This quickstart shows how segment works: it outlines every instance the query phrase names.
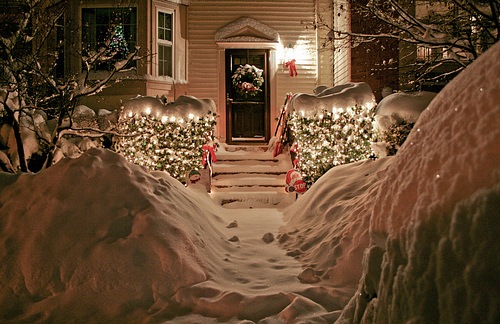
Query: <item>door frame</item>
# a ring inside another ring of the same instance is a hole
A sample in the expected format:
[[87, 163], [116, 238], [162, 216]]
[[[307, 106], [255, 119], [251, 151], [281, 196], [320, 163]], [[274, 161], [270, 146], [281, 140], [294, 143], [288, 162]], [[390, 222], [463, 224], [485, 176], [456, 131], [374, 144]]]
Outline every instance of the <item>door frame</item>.
[[[270, 98], [270, 79], [269, 75], [270, 59], [270, 53], [269, 49], [243, 48], [241, 49], [226, 49], [225, 54], [225, 60], [224, 71], [226, 83], [224, 89], [226, 96], [226, 140], [228, 144], [261, 144], [268, 143], [270, 139], [270, 107], [271, 103]], [[248, 51], [249, 53], [253, 52], [257, 55], [264, 55], [264, 82], [265, 86], [264, 101], [264, 114], [263, 119], [264, 139], [253, 139], [251, 138], [233, 139], [233, 113], [232, 109], [233, 105], [228, 102], [230, 90], [231, 83], [230, 78], [233, 76], [228, 74], [230, 69], [228, 65], [231, 64], [230, 52], [237, 52], [240, 51]]]
[[[226, 143], [231, 144], [232, 139], [227, 132], [227, 128], [228, 122], [227, 118], [226, 91], [226, 50], [233, 49], [255, 49], [268, 50], [268, 93], [269, 102], [268, 105], [269, 112], [268, 119], [268, 124], [266, 130], [271, 135], [271, 130], [276, 124], [275, 119], [279, 118], [279, 108], [277, 108], [277, 83], [276, 76], [278, 63], [277, 62], [277, 53], [279, 49], [279, 43], [271, 42], [217, 42], [218, 50], [218, 96], [217, 100], [218, 114], [219, 119], [216, 133], [219, 140]], [[249, 144], [248, 142], [242, 143], [238, 142], [237, 144]]]

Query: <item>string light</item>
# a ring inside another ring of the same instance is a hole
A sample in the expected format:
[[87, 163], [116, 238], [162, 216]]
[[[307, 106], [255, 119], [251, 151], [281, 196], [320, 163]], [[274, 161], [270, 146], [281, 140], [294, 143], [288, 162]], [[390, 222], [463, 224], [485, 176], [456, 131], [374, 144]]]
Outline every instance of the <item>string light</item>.
[[288, 123], [298, 149], [298, 162], [297, 166], [308, 186], [315, 182], [318, 178], [334, 166], [353, 162], [368, 158], [372, 152], [370, 146], [372, 139], [372, 127], [374, 120], [374, 104], [368, 105], [341, 108], [343, 107], [333, 107], [330, 111], [325, 110], [307, 118], [303, 110], [293, 111], [290, 116]]
[[123, 134], [134, 135], [132, 136], [119, 138], [115, 144], [115, 150], [125, 156], [129, 161], [152, 170], [167, 171], [172, 176], [183, 183], [187, 170], [198, 169], [202, 167], [201, 163], [203, 152], [202, 146], [208, 142], [212, 137], [216, 121], [216, 114], [211, 112], [202, 117], [190, 115], [187, 120], [173, 116], [160, 116], [156, 114], [151, 114], [151, 108], [146, 107], [143, 114], [134, 114], [130, 112], [120, 116], [117, 126], [119, 131]]

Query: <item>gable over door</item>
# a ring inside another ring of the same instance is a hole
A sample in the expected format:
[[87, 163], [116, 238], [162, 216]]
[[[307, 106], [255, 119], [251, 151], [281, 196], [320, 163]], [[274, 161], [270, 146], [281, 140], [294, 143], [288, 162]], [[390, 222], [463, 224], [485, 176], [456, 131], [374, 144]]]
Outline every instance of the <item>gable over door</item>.
[[[270, 128], [269, 90], [268, 63], [269, 51], [264, 49], [226, 49], [226, 102], [227, 138], [230, 143], [257, 142], [263, 143], [269, 140]], [[263, 82], [257, 91], [252, 91], [246, 93], [233, 83], [233, 77], [238, 68], [247, 66], [248, 65], [254, 67], [262, 71]]]

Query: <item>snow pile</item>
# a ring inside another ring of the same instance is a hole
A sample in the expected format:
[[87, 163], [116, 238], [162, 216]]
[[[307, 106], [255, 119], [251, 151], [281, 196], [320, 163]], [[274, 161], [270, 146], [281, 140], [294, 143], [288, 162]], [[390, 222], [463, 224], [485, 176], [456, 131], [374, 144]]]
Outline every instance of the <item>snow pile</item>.
[[364, 251], [369, 245], [368, 229], [370, 221], [371, 211], [380, 179], [384, 174], [383, 170], [390, 164], [392, 157], [387, 157], [375, 161], [367, 160], [335, 167], [331, 169], [324, 175], [293, 205], [284, 213], [289, 222], [280, 229], [280, 242], [289, 252], [300, 260], [312, 275], [313, 281], [320, 281], [324, 284], [331, 286], [348, 288], [354, 293], [362, 273], [362, 260]]
[[156, 304], [165, 312], [169, 311], [167, 300], [178, 288], [207, 280], [208, 268], [204, 258], [214, 258], [218, 246], [222, 245], [221, 235], [213, 226], [221, 221], [209, 210], [205, 211], [198, 208], [183, 186], [175, 180], [160, 173], [153, 176], [139, 167], [129, 163], [122, 157], [108, 150], [92, 149], [77, 159], [65, 159], [45, 171], [35, 175], [20, 175], [0, 174], [0, 205], [1, 225], [0, 276], [2, 283], [0, 290], [0, 321], [11, 319], [30, 321], [64, 322], [69, 318], [102, 322], [120, 319], [131, 321], [143, 318], [158, 311]]
[[375, 97], [369, 85], [363, 82], [358, 83], [348, 83], [330, 88], [323, 88], [323, 87], [315, 89], [314, 94], [309, 94], [299, 93], [294, 95], [290, 101], [288, 108], [289, 112], [294, 111], [301, 113], [303, 116], [310, 117], [321, 114], [325, 112], [330, 112], [340, 108], [345, 109], [356, 105], [361, 106], [366, 106], [370, 109], [375, 106]]
[[392, 94], [381, 100], [377, 107], [375, 114], [375, 118], [378, 130], [383, 131], [387, 130], [392, 125], [399, 123], [403, 120], [410, 123], [415, 123], [418, 119], [422, 111], [427, 108], [427, 107], [436, 95], [436, 93], [424, 91], [419, 92], [404, 93], [402, 92]]
[[199, 99], [192, 96], [185, 95], [181, 95], [173, 102], [166, 104], [159, 98], [147, 96], [138, 96], [124, 103], [122, 107], [122, 113], [128, 115], [151, 115], [158, 117], [166, 116], [186, 119], [196, 117], [202, 117], [206, 115], [210, 112], [216, 112], [215, 102], [211, 99]]
[[149, 173], [115, 153], [104, 149], [92, 149], [75, 159], [64, 159], [47, 170], [34, 175], [0, 174], [0, 297], [0, 321], [29, 322], [162, 322], [174, 318], [176, 322], [194, 323], [220, 320], [239, 323], [243, 320], [258, 321], [262, 319], [289, 321], [295, 318], [321, 317], [330, 322], [340, 314], [339, 300], [347, 304], [351, 293], [300, 282], [301, 264], [281, 250], [273, 235], [283, 223], [280, 210], [242, 209], [237, 212], [219, 207], [204, 193], [185, 188], [180, 183], [161, 172]]
[[500, 245], [498, 241], [500, 200], [500, 98], [500, 44], [496, 44], [451, 82], [432, 102], [422, 114], [409, 137], [388, 168], [385, 179], [381, 182], [373, 208], [370, 227], [370, 236], [373, 246], [366, 252], [362, 279], [358, 291], [344, 311], [341, 322], [362, 321], [378, 323], [419, 323], [442, 322], [446, 323], [473, 322], [491, 323], [500, 321], [500, 300], [498, 296], [500, 265]]

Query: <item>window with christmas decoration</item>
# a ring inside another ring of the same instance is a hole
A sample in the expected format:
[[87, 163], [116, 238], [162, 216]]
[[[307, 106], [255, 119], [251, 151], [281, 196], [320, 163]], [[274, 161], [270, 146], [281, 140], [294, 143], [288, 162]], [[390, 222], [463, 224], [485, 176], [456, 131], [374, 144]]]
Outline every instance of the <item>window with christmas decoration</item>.
[[[137, 39], [137, 9], [133, 7], [128, 8], [82, 8], [82, 50], [85, 56], [89, 56], [98, 55], [100, 63], [95, 66], [95, 70], [111, 70], [117, 61], [125, 59], [127, 55], [135, 48]], [[130, 62], [131, 65], [136, 63]]]

